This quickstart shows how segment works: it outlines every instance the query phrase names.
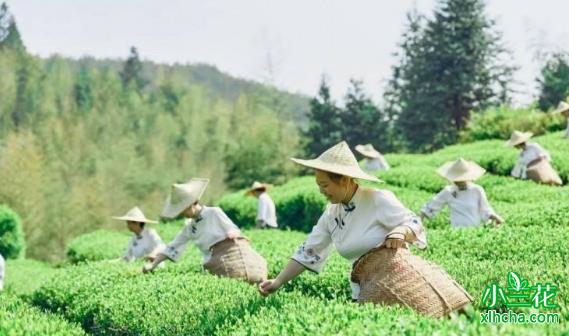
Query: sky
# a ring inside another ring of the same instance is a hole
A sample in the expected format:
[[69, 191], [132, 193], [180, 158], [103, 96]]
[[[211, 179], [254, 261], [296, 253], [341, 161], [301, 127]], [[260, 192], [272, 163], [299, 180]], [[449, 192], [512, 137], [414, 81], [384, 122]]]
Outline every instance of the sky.
[[[340, 101], [346, 91], [351, 78], [362, 80], [366, 91], [378, 102], [396, 60], [394, 56], [406, 21], [406, 13], [413, 8], [426, 15], [431, 15], [437, 0], [288, 0], [284, 1], [268, 0], [161, 0], [6, 0], [7, 4], [14, 15], [28, 51], [43, 57], [57, 54], [76, 58], [87, 55], [99, 58], [127, 58], [130, 46], [136, 46], [142, 58], [163, 63], [205, 63], [217, 66], [221, 70], [234, 76], [272, 83], [280, 88], [309, 95], [316, 94], [321, 77], [324, 73], [330, 80], [333, 96]], [[497, 27], [503, 34], [503, 41], [512, 53], [511, 62], [520, 67], [515, 77], [515, 105], [524, 105], [534, 100], [537, 94], [536, 78], [543, 60], [538, 56], [544, 52], [569, 48], [569, 31], [568, 27], [569, 0], [486, 0], [488, 16], [497, 20]]]

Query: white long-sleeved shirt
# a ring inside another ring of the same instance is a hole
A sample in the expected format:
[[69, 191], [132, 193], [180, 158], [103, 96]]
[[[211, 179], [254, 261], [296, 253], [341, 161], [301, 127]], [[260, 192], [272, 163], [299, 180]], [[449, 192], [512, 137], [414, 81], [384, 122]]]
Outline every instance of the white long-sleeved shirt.
[[139, 235], [134, 234], [130, 241], [122, 259], [129, 262], [139, 258], [143, 258], [149, 256], [153, 257], [166, 247], [165, 246], [161, 238], [157, 232], [153, 229], [144, 228]]
[[473, 227], [480, 226], [481, 221], [487, 222], [495, 213], [488, 201], [484, 189], [480, 186], [473, 183], [468, 183], [465, 190], [461, 190], [455, 185], [447, 186], [423, 207], [421, 211], [426, 217], [431, 218], [437, 215], [444, 206], [448, 205], [450, 209], [450, 217], [451, 227], [456, 228]]
[[[418, 239], [413, 243], [420, 248], [425, 248], [427, 244], [426, 233], [420, 219], [400, 202], [391, 191], [359, 187], [348, 205], [340, 204], [329, 204], [313, 229], [304, 242], [293, 255], [292, 259], [298, 262], [310, 270], [319, 273], [324, 265], [333, 245], [341, 256], [353, 262], [373, 248], [384, 242], [388, 233], [397, 226], [404, 225], [409, 227]], [[359, 295], [359, 284], [351, 283], [353, 299], [357, 299]]]
[[185, 250], [190, 242], [196, 245], [203, 255], [203, 264], [207, 263], [211, 257], [210, 247], [219, 242], [227, 238], [228, 233], [234, 231], [239, 232], [239, 229], [219, 207], [211, 207], [203, 206], [201, 211], [197, 219], [188, 219], [185, 225], [175, 238], [167, 246], [161, 253], [173, 261], [177, 261], [181, 255]]
[[257, 220], [261, 220], [268, 226], [276, 228], [278, 226], [277, 223], [276, 210], [274, 202], [266, 192], [264, 192], [258, 197]]
[[569, 138], [569, 116], [567, 119], [567, 124], [565, 136], [567, 138]]
[[368, 158], [364, 158], [364, 162], [363, 166], [364, 170], [368, 171], [369, 172], [375, 172], [379, 170], [384, 170], [386, 171], [390, 169], [389, 165], [383, 156], [382, 154], [379, 158], [370, 159]]
[[1, 254], [0, 257], [0, 291], [2, 291], [4, 286], [4, 279], [5, 267], [5, 263], [4, 259]]
[[511, 176], [523, 179], [527, 179], [527, 169], [528, 164], [537, 159], [541, 157], [545, 158], [546, 160], [551, 161], [551, 158], [549, 152], [542, 148], [539, 144], [535, 143], [527, 143], [525, 148], [520, 154], [517, 162], [513, 169], [512, 168]]

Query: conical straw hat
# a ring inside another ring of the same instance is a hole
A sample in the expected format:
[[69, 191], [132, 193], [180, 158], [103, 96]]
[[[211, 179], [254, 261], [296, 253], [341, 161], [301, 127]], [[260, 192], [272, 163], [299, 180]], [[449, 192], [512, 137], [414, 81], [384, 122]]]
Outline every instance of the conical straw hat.
[[373, 146], [372, 144], [368, 144], [364, 145], [357, 145], [354, 149], [363, 155], [370, 158], [379, 158], [382, 154], [376, 150]]
[[270, 184], [263, 183], [256, 181], [255, 180], [251, 187], [247, 190], [246, 194], [250, 196], [253, 192], [254, 191], [259, 189], [263, 189], [267, 190], [271, 188], [273, 186]]
[[561, 101], [558, 106], [557, 109], [552, 113], [556, 114], [565, 113], [569, 112], [569, 104], [564, 101]]
[[318, 158], [310, 160], [291, 158], [291, 160], [301, 165], [311, 168], [338, 174], [358, 179], [361, 179], [376, 182], [382, 182], [381, 180], [364, 172], [360, 167], [354, 155], [345, 141], [342, 141], [324, 152]]
[[154, 223], [159, 223], [156, 221], [147, 219], [139, 207], [135, 207], [131, 209], [124, 215], [122, 216], [113, 216], [112, 218], [119, 220], [138, 222], [156, 224]]
[[174, 218], [180, 215], [181, 212], [191, 205], [200, 200], [209, 182], [209, 179], [199, 178], [192, 178], [189, 182], [181, 184], [173, 184], [171, 187], [171, 191], [165, 203], [161, 216], [167, 218]]
[[437, 173], [446, 179], [452, 182], [469, 181], [473, 181], [481, 177], [485, 173], [485, 169], [484, 169], [474, 162], [465, 160], [461, 158], [455, 161], [448, 162], [441, 166], [437, 171]]
[[505, 145], [508, 146], [512, 147], [520, 144], [525, 142], [530, 139], [533, 135], [533, 133], [531, 132], [521, 132], [516, 130], [512, 133], [511, 138], [507, 141], [506, 141]]

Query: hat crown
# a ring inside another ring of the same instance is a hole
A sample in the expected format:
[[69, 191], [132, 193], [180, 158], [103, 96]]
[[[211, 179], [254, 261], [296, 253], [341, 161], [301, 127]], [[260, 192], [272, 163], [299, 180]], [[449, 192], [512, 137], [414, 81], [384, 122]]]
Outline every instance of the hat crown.
[[476, 163], [460, 158], [459, 160], [453, 161], [448, 162], [442, 165], [437, 171], [438, 174], [447, 179], [454, 182], [461, 181], [472, 181], [477, 179], [484, 174], [485, 170]]
[[171, 188], [171, 201], [174, 203], [178, 203], [191, 196], [192, 192], [191, 188], [189, 188], [188, 184], [173, 184]]
[[358, 163], [354, 155], [345, 141], [342, 141], [324, 152], [317, 158], [324, 162], [347, 166], [358, 166]]
[[251, 187], [251, 189], [256, 189], [265, 187], [265, 185], [258, 181], [254, 181], [254, 182]]
[[178, 183], [172, 184], [171, 191], [171, 199], [172, 203], [178, 203], [188, 199], [189, 198], [193, 198], [199, 200], [205, 188], [209, 181], [208, 179], [196, 178], [192, 178], [189, 182], [185, 183]]
[[137, 207], [135, 207], [131, 209], [125, 214], [125, 217], [141, 218], [145, 218], [145, 217], [141, 209]]
[[531, 132], [523, 132], [516, 130], [514, 130], [511, 135], [510, 139], [506, 142], [506, 145], [513, 146], [520, 144], [527, 141], [528, 140], [532, 137], [533, 133]]
[[162, 212], [162, 217], [173, 218], [179, 215], [187, 207], [200, 200], [209, 182], [209, 179], [203, 178], [192, 178], [188, 183], [172, 184], [171, 189]]
[[569, 108], [569, 104], [567, 102], [563, 101], [562, 101], [558, 104], [558, 108], [556, 108], [560, 110], [567, 109]]
[[523, 136], [524, 135], [523, 132], [515, 130], [512, 135], [512, 137], [519, 138]]
[[372, 144], [367, 144], [363, 146], [364, 149], [370, 151], [376, 151], [376, 150], [373, 146]]
[[470, 167], [469, 163], [465, 160], [462, 158], [461, 158], [457, 160], [451, 165], [450, 170], [456, 173], [464, 173], [469, 171]]

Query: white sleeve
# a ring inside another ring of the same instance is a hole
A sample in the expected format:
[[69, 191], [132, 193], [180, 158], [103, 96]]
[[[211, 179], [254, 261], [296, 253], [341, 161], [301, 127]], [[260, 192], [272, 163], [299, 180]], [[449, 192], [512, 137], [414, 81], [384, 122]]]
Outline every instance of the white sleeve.
[[257, 218], [257, 220], [262, 220], [266, 222], [268, 221], [268, 217], [269, 205], [267, 201], [264, 197], [260, 197], [258, 201]]
[[328, 229], [328, 224], [329, 218], [325, 212], [320, 218], [306, 239], [297, 250], [291, 258], [301, 264], [308, 269], [314, 272], [319, 273], [324, 265], [327, 258], [328, 258], [331, 248], [331, 244], [332, 242], [330, 233]]
[[511, 172], [511, 176], [514, 177], [518, 178], [522, 178], [523, 164], [522, 164], [519, 159], [518, 161], [513, 168]]
[[387, 171], [388, 169], [389, 171], [390, 167], [387, 161], [383, 156], [383, 155], [379, 157], [381, 158], [379, 158], [383, 169]]
[[427, 241], [426, 232], [420, 218], [402, 204], [391, 191], [383, 190], [378, 192], [376, 197], [377, 217], [378, 221], [386, 228], [391, 229], [403, 225], [408, 227], [415, 235], [416, 239], [412, 244], [421, 249], [427, 248]]
[[181, 255], [186, 249], [188, 244], [191, 239], [191, 226], [193, 223], [193, 219], [186, 224], [174, 239], [173, 241], [168, 244], [164, 250], [159, 253], [162, 254], [173, 261], [177, 261]]
[[232, 232], [236, 231], [240, 231], [239, 229], [223, 211], [221, 208], [215, 207], [217, 208], [213, 208], [213, 209], [216, 219], [217, 224], [221, 227], [226, 234]]
[[129, 242], [127, 248], [124, 253], [123, 258], [124, 261], [129, 262], [130, 262], [136, 259], [135, 258], [133, 250], [133, 242], [135, 238], [133, 236]]
[[164, 249], [164, 244], [161, 238], [158, 233], [155, 230], [151, 229], [149, 231], [149, 235], [151, 242], [151, 248], [149, 252], [148, 250], [148, 255], [152, 257], [153, 257], [159, 253]]
[[436, 216], [449, 201], [449, 196], [451, 196], [451, 191], [446, 187], [435, 196], [427, 203], [422, 207], [421, 212], [428, 218], [432, 218]]
[[537, 149], [538, 149], [539, 155], [539, 157], [545, 157], [546, 160], [551, 161], [551, 157], [549, 152], [542, 147], [541, 145], [537, 144], [535, 144]]
[[480, 195], [479, 202], [480, 215], [483, 219], [484, 221], [488, 221], [492, 215], [496, 214], [495, 213], [488, 201], [486, 194], [483, 188], [479, 187], [481, 188], [477, 188], [478, 191]]

